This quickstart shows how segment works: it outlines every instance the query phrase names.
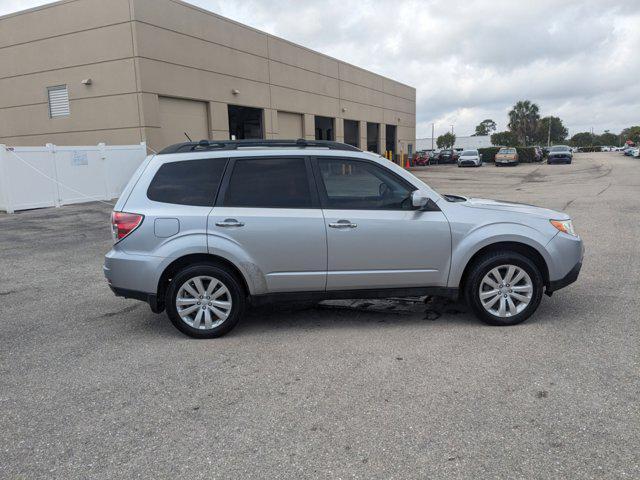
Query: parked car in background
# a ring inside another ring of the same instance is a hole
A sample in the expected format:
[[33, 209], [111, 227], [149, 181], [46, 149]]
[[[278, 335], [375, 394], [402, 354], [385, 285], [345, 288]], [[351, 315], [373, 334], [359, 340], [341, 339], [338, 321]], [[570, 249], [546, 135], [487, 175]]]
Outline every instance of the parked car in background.
[[438, 155], [437, 163], [441, 164], [454, 163], [455, 163], [457, 156], [457, 155], [454, 150], [450, 149], [442, 149]]
[[573, 156], [573, 154], [570, 147], [565, 145], [552, 146], [548, 155], [547, 163], [550, 165], [556, 163], [556, 164], [560, 163], [571, 164]]
[[628, 146], [624, 148], [623, 151], [622, 151], [625, 156], [632, 156], [632, 153], [634, 149], [634, 147], [630, 146]]
[[418, 151], [414, 153], [413, 160], [413, 165], [416, 166], [425, 166], [429, 164], [429, 161], [428, 152], [424, 151]]
[[509, 165], [516, 166], [519, 162], [519, 157], [516, 148], [510, 147], [502, 147], [498, 152], [495, 157], [495, 163], [496, 167], [500, 166]]
[[103, 269], [110, 288], [118, 296], [146, 301], [155, 313], [166, 311], [175, 328], [195, 338], [216, 338], [232, 330], [249, 306], [277, 301], [441, 295], [464, 299], [477, 317], [488, 324], [505, 326], [519, 324], [536, 312], [544, 293], [549, 295], [577, 280], [585, 251], [568, 214], [534, 206], [440, 194], [399, 165], [344, 143], [301, 140], [206, 141], [177, 144], [146, 158], [125, 187], [112, 213], [113, 248], [106, 254]]
[[482, 155], [476, 150], [463, 150], [460, 155], [457, 161], [458, 167], [469, 166], [478, 167], [482, 166]]
[[634, 147], [632, 150], [631, 156], [634, 157], [640, 157], [640, 148], [638, 147]]

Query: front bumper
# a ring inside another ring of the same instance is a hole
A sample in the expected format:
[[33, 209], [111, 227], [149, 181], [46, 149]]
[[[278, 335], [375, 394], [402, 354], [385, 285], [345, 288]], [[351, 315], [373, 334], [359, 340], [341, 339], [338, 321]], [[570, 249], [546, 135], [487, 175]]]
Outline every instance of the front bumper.
[[548, 261], [549, 273], [549, 281], [545, 293], [550, 294], [573, 283], [577, 280], [582, 266], [584, 255], [584, 246], [580, 237], [575, 237], [562, 233], [558, 233], [547, 245], [547, 250], [550, 255], [550, 261]]
[[565, 155], [561, 156], [549, 156], [547, 162], [548, 163], [566, 163], [571, 162], [572, 158], [572, 157]]
[[566, 276], [559, 280], [550, 281], [546, 291], [547, 294], [550, 294], [571, 284], [577, 281], [582, 266], [582, 262], [576, 264], [570, 272]]

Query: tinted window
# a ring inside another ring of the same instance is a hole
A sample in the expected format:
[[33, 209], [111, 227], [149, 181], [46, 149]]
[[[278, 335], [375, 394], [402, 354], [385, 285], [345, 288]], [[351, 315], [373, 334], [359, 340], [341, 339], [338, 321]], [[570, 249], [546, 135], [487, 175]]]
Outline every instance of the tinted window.
[[479, 153], [475, 150], [465, 150], [467, 151], [463, 151], [461, 155], [464, 156], [477, 156], [478, 154]]
[[322, 179], [326, 208], [343, 209], [384, 209], [389, 210], [412, 209], [411, 193], [414, 189], [391, 173], [382, 168], [367, 162], [333, 159], [319, 159], [318, 163]]
[[196, 206], [213, 206], [215, 196], [225, 168], [226, 159], [201, 159], [166, 163], [161, 166], [152, 181], [147, 191], [148, 198], [158, 202]]
[[271, 158], [269, 159], [237, 159], [235, 164], [225, 196], [224, 201], [224, 206], [247, 207], [280, 208], [310, 208], [312, 204], [309, 184], [305, 162], [303, 158]]

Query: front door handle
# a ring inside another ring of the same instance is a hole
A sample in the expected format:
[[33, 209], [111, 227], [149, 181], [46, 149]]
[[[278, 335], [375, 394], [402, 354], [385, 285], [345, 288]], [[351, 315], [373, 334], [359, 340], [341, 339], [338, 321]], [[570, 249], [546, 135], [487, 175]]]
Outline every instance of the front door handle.
[[215, 225], [219, 227], [242, 227], [246, 224], [235, 219], [225, 219], [224, 221], [216, 222]]
[[357, 224], [353, 223], [348, 220], [338, 220], [337, 222], [333, 223], [329, 223], [329, 227], [332, 228], [344, 229], [351, 228], [356, 228]]

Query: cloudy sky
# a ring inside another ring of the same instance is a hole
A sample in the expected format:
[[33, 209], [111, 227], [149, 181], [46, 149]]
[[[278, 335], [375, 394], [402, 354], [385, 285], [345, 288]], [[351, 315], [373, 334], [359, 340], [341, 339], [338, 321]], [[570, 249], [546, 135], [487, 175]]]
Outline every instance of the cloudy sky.
[[[432, 121], [438, 135], [453, 127], [459, 136], [473, 133], [475, 125], [485, 118], [495, 119], [500, 131], [506, 128], [508, 110], [518, 99], [530, 99], [539, 105], [543, 115], [556, 115], [563, 119], [571, 134], [592, 129], [598, 134], [606, 129], [616, 132], [628, 126], [640, 124], [640, 9], [636, 0], [243, 0], [189, 0], [194, 4], [241, 22], [411, 85], [417, 88], [417, 137], [430, 136]], [[49, 2], [42, 0], [0, 0], [0, 15]]]

